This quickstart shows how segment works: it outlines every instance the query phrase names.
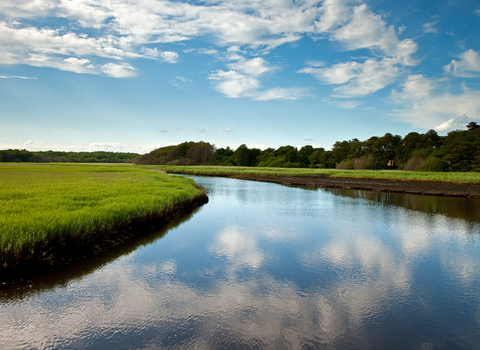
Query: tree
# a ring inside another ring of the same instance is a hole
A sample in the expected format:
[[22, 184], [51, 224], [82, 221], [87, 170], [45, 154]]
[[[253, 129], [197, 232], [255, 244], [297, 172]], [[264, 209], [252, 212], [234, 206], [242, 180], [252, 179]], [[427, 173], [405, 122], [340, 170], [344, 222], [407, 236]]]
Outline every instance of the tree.
[[[406, 135], [400, 143], [397, 149], [396, 153], [396, 157], [397, 165], [402, 166], [406, 164], [412, 157], [414, 152], [418, 149], [424, 148], [422, 139], [422, 135], [416, 132], [411, 132]], [[409, 165], [410, 168], [413, 165]], [[414, 158], [419, 158], [418, 156]]]
[[309, 164], [309, 165], [307, 166], [316, 168], [321, 162], [320, 161], [320, 157], [323, 152], [325, 152], [325, 149], [323, 148], [318, 148], [317, 150], [316, 148], [308, 158]]
[[397, 135], [393, 135], [387, 132], [383, 137], [379, 138], [374, 144], [374, 156], [381, 168], [396, 168], [395, 160], [396, 150], [402, 140], [401, 136]]
[[336, 142], [335, 142], [332, 148], [332, 156], [335, 161], [335, 163], [339, 163], [343, 160], [344, 160], [349, 156], [350, 152], [351, 146], [349, 141], [344, 141], [340, 142], [338, 141]]
[[424, 147], [430, 147], [437, 148], [441, 146], [443, 142], [442, 143], [442, 139], [435, 130], [431, 129], [426, 133], [422, 136], [422, 140], [425, 144]]
[[475, 130], [480, 129], [480, 125], [479, 125], [475, 122], [470, 122], [470, 123], [465, 126], [467, 126], [467, 130], [470, 131], [471, 131]]
[[261, 152], [260, 150], [255, 148], [253, 149], [248, 149], [248, 148], [245, 144], [241, 144], [234, 153], [235, 157], [236, 165], [239, 166], [255, 166], [256, 164], [257, 157], [259, 156]]
[[320, 168], [335, 168], [336, 164], [335, 160], [333, 157], [333, 152], [331, 151], [323, 151], [318, 158], [318, 163]]
[[298, 163], [299, 161], [302, 165], [303, 166], [307, 167], [310, 163], [309, 158], [314, 151], [314, 150], [313, 146], [309, 145], [306, 145], [299, 150], [297, 155]]

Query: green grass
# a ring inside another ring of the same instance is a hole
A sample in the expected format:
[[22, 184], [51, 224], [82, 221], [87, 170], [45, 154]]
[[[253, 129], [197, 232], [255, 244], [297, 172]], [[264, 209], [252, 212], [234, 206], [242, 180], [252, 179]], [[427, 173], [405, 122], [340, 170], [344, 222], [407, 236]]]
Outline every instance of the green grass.
[[295, 176], [345, 177], [364, 178], [372, 179], [373, 178], [384, 179], [415, 180], [439, 181], [460, 182], [480, 182], [480, 173], [472, 172], [465, 173], [459, 172], [422, 172], [394, 170], [347, 170], [325, 169], [295, 168], [273, 168], [251, 167], [235, 167], [213, 166], [141, 166], [147, 168], [153, 168], [162, 169], [168, 172], [180, 172], [192, 174], [217, 175], [239, 175], [243, 174], [254, 175]]
[[176, 203], [193, 198], [203, 192], [194, 186], [193, 180], [177, 176], [170, 176], [159, 172], [128, 165], [31, 165], [4, 164], [0, 166], [0, 251], [3, 263], [27, 252], [57, 240], [68, 240], [72, 242], [88, 241], [93, 231], [106, 231], [119, 223], [128, 224], [129, 220], [165, 210]]

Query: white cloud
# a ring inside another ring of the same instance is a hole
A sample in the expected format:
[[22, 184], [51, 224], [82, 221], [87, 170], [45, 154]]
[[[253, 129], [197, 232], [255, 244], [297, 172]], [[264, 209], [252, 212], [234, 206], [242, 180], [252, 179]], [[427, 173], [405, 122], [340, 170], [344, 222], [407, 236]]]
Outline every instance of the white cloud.
[[434, 128], [436, 131], [441, 132], [445, 132], [458, 129], [466, 129], [466, 125], [470, 122], [474, 120], [473, 119], [468, 117], [465, 113], [463, 116], [457, 117], [452, 118], [442, 123]]
[[439, 22], [437, 19], [437, 21], [426, 23], [423, 25], [423, 29], [424, 33], [432, 33], [436, 34], [438, 33], [438, 29], [435, 27], [438, 23]]
[[169, 51], [164, 51], [164, 52], [159, 55], [167, 62], [170, 63], [177, 63], [178, 59], [178, 53]]
[[[145, 56], [138, 53], [120, 48], [119, 46], [123, 45], [120, 38], [109, 37], [101, 38], [92, 38], [82, 34], [78, 34], [71, 32], [64, 32], [59, 29], [50, 29], [46, 28], [40, 29], [33, 27], [18, 28], [9, 26], [7, 22], [0, 22], [0, 40], [2, 53], [6, 51], [12, 54], [16, 59], [20, 60], [24, 57], [34, 53], [46, 55], [64, 55], [79, 56], [92, 55], [101, 57], [117, 59], [122, 58], [136, 58]], [[3, 64], [12, 64], [4, 61]]]
[[[231, 98], [249, 97], [258, 100], [287, 99], [294, 100], [306, 95], [302, 89], [274, 87], [260, 92], [259, 75], [278, 69], [270, 66], [262, 57], [245, 58], [247, 50], [253, 56], [264, 53], [280, 45], [297, 41], [306, 35], [320, 37], [341, 43], [346, 50], [371, 49], [378, 59], [368, 59], [364, 63], [350, 62], [326, 67], [324, 62], [311, 60], [307, 62], [309, 69], [325, 68], [310, 72], [326, 83], [343, 85], [334, 89], [334, 94], [341, 97], [363, 96], [374, 92], [393, 82], [398, 74], [400, 65], [413, 65], [417, 63], [411, 57], [417, 50], [417, 44], [410, 39], [399, 40], [395, 28], [387, 25], [382, 16], [374, 13], [364, 4], [348, 0], [314, 0], [302, 1], [276, 0], [254, 1], [208, 1], [204, 3], [146, 0], [114, 0], [107, 2], [94, 2], [90, 0], [66, 1], [27, 0], [19, 1], [5, 0], [0, 4], [0, 10], [11, 22], [0, 22], [0, 64], [25, 64], [40, 67], [49, 67], [84, 74], [99, 74], [119, 78], [127, 78], [137, 75], [132, 59], [161, 59], [168, 63], [176, 63], [179, 57], [177, 52], [160, 50], [161, 44], [187, 41], [202, 36], [213, 36], [216, 44], [229, 46], [228, 53], [222, 58], [228, 61], [226, 70], [215, 70], [209, 77], [217, 91]], [[65, 28], [39, 28], [23, 25], [18, 19], [33, 17], [55, 17], [68, 19], [70, 25]], [[218, 49], [202, 48], [183, 51], [214, 55], [221, 59]], [[342, 81], [342, 68], [347, 76]], [[402, 33], [405, 27], [399, 27], [398, 32]], [[103, 62], [97, 64], [97, 58], [101, 58]]]
[[[28, 27], [20, 28], [0, 21], [0, 64], [25, 64], [40, 67], [49, 67], [84, 74], [106, 74], [114, 77], [121, 78], [133, 76], [134, 67], [122, 61], [128, 59], [135, 59], [139, 58], [150, 59], [163, 58], [165, 62], [175, 63], [178, 57], [178, 53], [169, 51], [160, 52], [155, 48], [140, 48], [136, 50], [136, 43], [130, 38], [126, 38], [110, 36], [97, 38], [89, 37], [87, 35], [70, 32], [65, 32], [61, 29], [56, 29]], [[117, 61], [107, 63], [102, 65], [93, 63], [91, 58], [85, 57], [99, 57]]]
[[199, 51], [198, 52], [203, 54], [210, 55], [214, 55], [218, 54], [218, 50], [214, 49], [199, 49]]
[[362, 4], [351, 9], [341, 6], [341, 11], [337, 14], [336, 25], [332, 27], [328, 30], [331, 35], [330, 40], [334, 40], [343, 43], [348, 50], [354, 50], [366, 48], [378, 52], [380, 56], [386, 56], [395, 57], [405, 65], [414, 65], [415, 61], [410, 56], [418, 50], [417, 44], [410, 39], [400, 41], [393, 26], [388, 26], [380, 15], [375, 14], [369, 10], [366, 4]]
[[124, 78], [131, 77], [136, 75], [135, 70], [136, 69], [126, 63], [118, 64], [110, 63], [108, 63], [100, 67], [105, 74], [115, 78]]
[[223, 132], [233, 132], [235, 131], [235, 127], [230, 127], [232, 128], [219, 129]]
[[472, 49], [469, 50], [464, 52], [460, 56], [460, 61], [452, 60], [450, 64], [444, 66], [444, 71], [449, 74], [460, 77], [478, 77], [480, 72], [480, 54]]
[[[213, 71], [208, 78], [216, 90], [230, 98], [240, 98], [245, 97], [263, 101], [278, 99], [295, 100], [307, 95], [304, 89], [275, 87], [261, 90], [260, 75], [279, 69], [269, 65], [264, 58], [256, 56], [286, 43], [292, 43], [307, 35], [340, 42], [346, 50], [370, 49], [377, 58], [369, 58], [363, 62], [351, 62], [339, 63], [328, 67], [324, 62], [316, 60], [307, 61], [308, 67], [299, 72], [312, 74], [325, 83], [341, 85], [334, 89], [334, 96], [346, 98], [371, 94], [394, 82], [401, 71], [401, 66], [416, 65], [412, 56], [419, 47], [412, 39], [399, 40], [394, 26], [389, 26], [383, 18], [358, 1], [342, 0], [314, 0], [302, 1], [276, 0], [254, 1], [222, 1], [212, 0], [204, 3], [146, 0], [114, 0], [107, 2], [90, 1], [3, 0], [0, 6], [0, 10], [8, 20], [0, 23], [0, 64], [25, 64], [40, 67], [49, 67], [81, 74], [97, 74], [120, 78], [133, 77], [138, 72], [131, 60], [138, 59], [162, 60], [168, 63], [177, 63], [179, 56], [177, 52], [160, 50], [162, 44], [187, 41], [202, 36], [213, 37], [216, 44], [228, 46], [227, 53], [222, 57], [217, 49], [210, 48], [188, 49], [183, 51], [212, 55], [227, 62], [226, 68]], [[69, 25], [65, 28], [40, 28], [22, 24], [21, 18], [55, 17], [68, 19]], [[402, 33], [406, 27], [400, 26], [397, 33]], [[254, 57], [250, 59], [245, 58], [247, 53]]]
[[379, 61], [372, 59], [367, 59], [364, 63], [352, 62], [339, 63], [329, 67], [319, 68], [307, 67], [297, 72], [311, 74], [320, 80], [328, 84], [333, 84], [342, 85], [334, 89], [334, 96], [345, 98], [364, 96], [375, 92], [394, 82], [400, 71], [395, 65], [397, 61], [391, 58], [385, 58]]
[[[337, 97], [348, 98], [366, 96], [394, 83], [399, 76], [404, 66], [416, 65], [417, 61], [411, 57], [418, 49], [418, 44], [411, 39], [399, 40], [394, 27], [387, 25], [380, 15], [375, 14], [364, 4], [350, 8], [348, 2], [328, 0], [323, 3], [323, 13], [320, 23], [316, 23], [317, 31], [329, 33], [330, 39], [342, 43], [347, 50], [370, 49], [378, 58], [366, 58], [363, 63], [354, 61], [339, 63], [329, 66], [314, 65], [307, 61], [308, 66], [297, 72], [311, 74], [324, 83], [340, 85], [334, 89], [333, 94]], [[403, 32], [405, 27], [399, 27], [399, 33]]]
[[318, 20], [314, 22], [315, 31], [319, 33], [323, 33], [331, 31], [335, 28], [347, 22], [350, 13], [349, 9], [347, 5], [347, 1], [329, 0], [325, 0], [322, 5], [320, 9], [320, 16]]
[[294, 88], [273, 88], [260, 92], [252, 98], [255, 100], [263, 101], [267, 101], [276, 99], [295, 100], [300, 99], [307, 95], [304, 89]]
[[228, 63], [228, 67], [233, 70], [239, 71], [247, 75], [256, 76], [260, 75], [270, 70], [270, 69], [264, 59], [259, 57], [257, 57], [252, 59], [248, 60], [241, 58], [235, 63]]
[[9, 79], [14, 78], [14, 79], [31, 80], [35, 80], [39, 78], [35, 77], [30, 77], [18, 76], [14, 76], [8, 75], [10, 76], [2, 76], [4, 75], [0, 76], [0, 79]]
[[177, 79], [183, 82], [192, 82], [192, 80], [181, 76], [176, 76], [175, 79]]
[[337, 100], [330, 102], [329, 104], [345, 109], [354, 109], [360, 106], [361, 104], [360, 102], [356, 101], [346, 100], [348, 101], [335, 101]]
[[218, 70], [211, 74], [208, 79], [212, 80], [216, 82], [215, 89], [219, 92], [231, 98], [235, 98], [246, 97], [251, 96], [252, 92], [259, 87], [259, 83], [257, 79], [253, 77], [250, 77], [240, 74], [233, 70], [228, 71]]
[[[393, 26], [388, 26], [381, 16], [374, 13], [365, 4], [349, 7], [350, 1], [341, 1], [327, 0], [323, 2], [321, 20], [315, 23], [318, 32], [329, 33], [329, 40], [341, 42], [347, 50], [370, 49], [378, 58], [367, 58], [363, 63], [353, 61], [335, 64], [328, 67], [314, 65], [307, 61], [307, 67], [297, 72], [311, 74], [324, 83], [342, 85], [334, 89], [334, 96], [348, 98], [367, 95], [375, 92], [395, 82], [403, 66], [410, 66], [418, 64], [416, 60], [411, 57], [418, 49], [418, 44], [410, 39], [400, 40]], [[397, 32], [401, 33], [405, 31], [405, 27], [401, 26]]]
[[247, 59], [242, 55], [243, 53], [238, 46], [232, 46], [227, 49], [226, 59], [231, 62], [227, 63], [228, 71], [218, 70], [210, 74], [209, 79], [215, 82], [215, 89], [219, 92], [231, 98], [237, 98], [246, 97], [261, 101], [266, 101], [276, 99], [296, 100], [305, 95], [304, 89], [292, 88], [271, 88], [263, 91], [259, 90], [260, 86], [259, 76], [265, 73], [276, 69], [269, 66], [267, 62], [261, 57], [256, 57], [251, 59]]
[[398, 41], [396, 34], [393, 27], [387, 27], [381, 16], [375, 14], [369, 10], [366, 4], [362, 4], [362, 5], [354, 7], [349, 22], [333, 31], [333, 39], [343, 42], [349, 49], [368, 48], [372, 48], [377, 47], [386, 52]]
[[199, 132], [207, 132], [207, 130], [206, 130], [202, 127], [201, 127], [197, 129]]
[[267, 71], [262, 58], [239, 62], [229, 65], [241, 70], [247, 74], [240, 74], [234, 70], [227, 71], [218, 70], [211, 74], [208, 79], [214, 81], [216, 90], [230, 98], [239, 98], [246, 97], [261, 101], [267, 101], [277, 99], [295, 100], [306, 96], [304, 89], [294, 88], [271, 88], [263, 91], [259, 90], [260, 84], [257, 76]]
[[436, 85], [433, 81], [427, 78], [420, 74], [415, 75], [409, 75], [407, 79], [403, 85], [403, 93], [396, 95], [397, 99], [399, 98], [405, 100], [418, 100], [425, 99], [430, 97], [432, 92]]
[[464, 86], [463, 91], [458, 94], [452, 94], [448, 92], [438, 91], [443, 85], [429, 79], [421, 75], [411, 75], [404, 84], [402, 92], [393, 92], [392, 97], [394, 102], [398, 104], [400, 108], [393, 111], [392, 114], [401, 120], [408, 122], [414, 126], [420, 128], [429, 129], [434, 128], [439, 131], [444, 132], [456, 129], [463, 123], [480, 120], [480, 91], [476, 90], [470, 90]]

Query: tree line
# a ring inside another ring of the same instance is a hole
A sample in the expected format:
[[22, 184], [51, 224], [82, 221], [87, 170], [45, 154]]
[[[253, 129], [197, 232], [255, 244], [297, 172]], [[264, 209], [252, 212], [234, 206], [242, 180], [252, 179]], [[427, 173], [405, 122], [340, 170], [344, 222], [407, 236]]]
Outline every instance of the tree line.
[[52, 151], [42, 151], [34, 152], [23, 149], [24, 150], [14, 149], [9, 149], [7, 150], [0, 150], [0, 162], [38, 162], [42, 163], [57, 162], [82, 163], [121, 163], [132, 162], [134, 158], [138, 157], [140, 155], [136, 153], [103, 152], [105, 151], [87, 152], [74, 152]]
[[147, 154], [136, 157], [133, 161], [136, 164], [177, 165], [212, 165], [273, 167], [359, 169], [396, 169], [420, 171], [480, 171], [480, 126], [474, 122], [467, 124], [467, 130], [458, 130], [450, 132], [445, 136], [440, 136], [435, 130], [430, 130], [424, 134], [412, 132], [403, 137], [389, 133], [379, 137], [375, 136], [363, 141], [356, 139], [335, 142], [331, 150], [327, 150], [307, 145], [299, 149], [290, 145], [262, 150], [255, 148], [248, 148], [244, 143], [235, 150], [228, 147], [224, 148], [218, 148], [207, 142], [185, 142], [178, 145], [159, 148]]

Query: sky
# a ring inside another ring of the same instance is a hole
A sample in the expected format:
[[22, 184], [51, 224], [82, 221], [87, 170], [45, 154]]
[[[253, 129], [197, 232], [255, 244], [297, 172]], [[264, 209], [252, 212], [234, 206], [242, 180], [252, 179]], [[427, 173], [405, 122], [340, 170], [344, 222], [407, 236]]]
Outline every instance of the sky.
[[452, 130], [463, 129], [471, 120], [480, 123], [480, 0], [389, 1], [373, 0], [215, 0], [193, 1], [153, 0], [1, 0], [0, 5], [0, 149], [133, 152], [146, 153], [156, 148], [188, 141], [202, 141], [235, 149], [242, 144], [257, 148], [310, 145], [330, 149], [334, 142], [356, 138], [363, 140], [388, 133], [404, 136], [410, 132], [423, 133], [433, 128], [442, 136]]

